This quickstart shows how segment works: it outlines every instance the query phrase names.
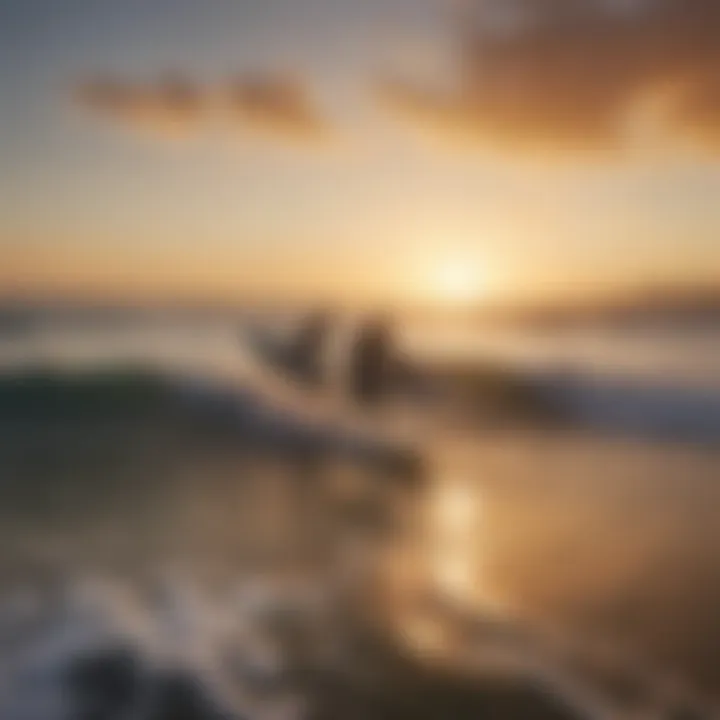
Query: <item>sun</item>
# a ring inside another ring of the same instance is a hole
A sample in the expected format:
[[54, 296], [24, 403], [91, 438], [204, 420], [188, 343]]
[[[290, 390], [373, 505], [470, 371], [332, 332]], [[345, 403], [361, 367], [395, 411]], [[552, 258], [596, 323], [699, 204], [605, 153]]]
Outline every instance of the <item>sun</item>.
[[458, 258], [439, 263], [432, 271], [430, 281], [432, 294], [440, 302], [451, 304], [467, 304], [481, 299], [487, 293], [487, 281], [482, 271], [472, 262], [464, 262]]

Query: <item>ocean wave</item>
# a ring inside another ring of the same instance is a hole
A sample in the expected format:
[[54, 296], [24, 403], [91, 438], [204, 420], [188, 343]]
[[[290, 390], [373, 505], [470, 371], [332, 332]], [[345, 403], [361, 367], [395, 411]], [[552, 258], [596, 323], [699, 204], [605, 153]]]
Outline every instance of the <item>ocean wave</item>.
[[412, 472], [417, 463], [412, 448], [401, 444], [396, 436], [389, 438], [373, 430], [372, 424], [363, 424], [342, 418], [333, 412], [313, 411], [307, 397], [294, 397], [289, 388], [271, 388], [259, 382], [231, 380], [209, 374], [173, 372], [142, 365], [73, 369], [49, 367], [6, 369], [0, 374], [0, 422], [89, 420], [122, 421], [153, 418], [156, 422], [184, 420], [193, 420], [215, 430], [221, 429], [236, 434], [238, 441], [272, 448], [276, 450], [334, 453], [356, 459], [389, 464]]

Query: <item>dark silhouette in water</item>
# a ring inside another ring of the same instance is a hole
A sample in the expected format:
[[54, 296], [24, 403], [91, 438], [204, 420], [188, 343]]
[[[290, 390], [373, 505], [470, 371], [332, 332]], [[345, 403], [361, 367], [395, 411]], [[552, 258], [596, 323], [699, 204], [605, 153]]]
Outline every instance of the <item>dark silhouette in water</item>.
[[393, 352], [392, 332], [388, 322], [382, 318], [374, 318], [363, 324], [358, 333], [353, 345], [350, 356], [350, 393], [355, 400], [364, 405], [376, 405], [388, 388], [389, 375]]
[[292, 363], [306, 382], [316, 387], [322, 385], [324, 379], [324, 349], [331, 329], [332, 319], [330, 315], [322, 311], [318, 311], [310, 316], [298, 333], [292, 352], [293, 358]]
[[[318, 389], [327, 383], [327, 345], [335, 329], [335, 318], [327, 312], [318, 311], [308, 315], [290, 338], [278, 339], [261, 332], [249, 335], [243, 333], [243, 341], [249, 337], [251, 346], [267, 364], [288, 374], [294, 381], [312, 389]], [[388, 391], [396, 378], [397, 362], [394, 351], [391, 327], [384, 318], [377, 317], [362, 321], [342, 363], [347, 380], [342, 392], [353, 400], [366, 406], [376, 405]]]
[[334, 382], [333, 378], [343, 377], [339, 388], [341, 397], [367, 407], [376, 406], [390, 394], [422, 398], [427, 396], [432, 386], [426, 371], [403, 358], [397, 350], [391, 323], [382, 316], [372, 316], [360, 321], [355, 327], [353, 337], [340, 356], [330, 351], [330, 346], [343, 347], [343, 343], [335, 344], [336, 339], [344, 337], [344, 323], [336, 315], [326, 311], [317, 311], [306, 315], [292, 333], [278, 336], [261, 327], [241, 329], [241, 340], [261, 361], [264, 366], [281, 373], [306, 390], [315, 391], [326, 389]]

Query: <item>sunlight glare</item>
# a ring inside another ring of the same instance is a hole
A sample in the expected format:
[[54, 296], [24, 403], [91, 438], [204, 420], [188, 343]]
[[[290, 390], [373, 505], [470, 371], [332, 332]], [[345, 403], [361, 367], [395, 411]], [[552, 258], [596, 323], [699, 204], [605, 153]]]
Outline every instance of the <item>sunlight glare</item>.
[[470, 303], [481, 299], [487, 291], [487, 281], [482, 272], [475, 263], [469, 260], [464, 262], [459, 259], [453, 259], [440, 264], [433, 269], [431, 281], [434, 296], [443, 303], [458, 304]]
[[462, 482], [446, 482], [439, 488], [434, 504], [434, 527], [432, 532], [435, 544], [435, 576], [440, 588], [456, 600], [468, 601], [474, 597], [477, 587], [479, 559], [474, 550], [481, 520], [481, 510], [478, 496]]

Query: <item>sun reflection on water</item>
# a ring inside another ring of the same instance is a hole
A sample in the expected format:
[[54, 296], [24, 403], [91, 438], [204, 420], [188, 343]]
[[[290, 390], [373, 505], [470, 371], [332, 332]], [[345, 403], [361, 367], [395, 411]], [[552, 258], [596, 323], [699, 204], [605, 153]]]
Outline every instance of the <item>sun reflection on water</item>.
[[429, 579], [436, 594], [444, 601], [466, 609], [493, 604], [489, 583], [485, 575], [485, 556], [488, 550], [488, 539], [486, 535], [486, 504], [482, 486], [478, 477], [478, 468], [482, 466], [471, 447], [464, 441], [440, 448], [435, 454], [431, 478], [431, 488], [427, 498], [425, 529], [425, 544]]

